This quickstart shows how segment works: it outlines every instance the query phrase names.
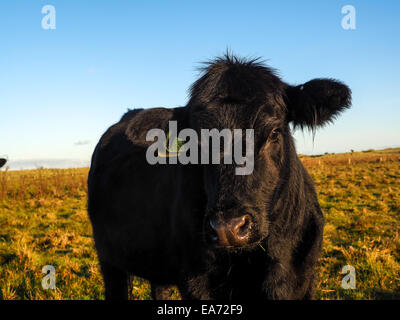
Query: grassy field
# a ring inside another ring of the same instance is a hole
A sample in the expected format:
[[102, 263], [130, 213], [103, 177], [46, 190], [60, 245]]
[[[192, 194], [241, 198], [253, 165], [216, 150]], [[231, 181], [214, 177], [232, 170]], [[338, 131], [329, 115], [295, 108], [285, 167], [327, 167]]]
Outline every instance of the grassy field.
[[[319, 156], [300, 156], [303, 162], [315, 180], [321, 206], [326, 218], [323, 251], [318, 268], [319, 277], [316, 299], [400, 299], [400, 149], [387, 149], [379, 151], [370, 150], [344, 154], [327, 154]], [[17, 171], [0, 171], [0, 299], [103, 299], [103, 286], [91, 235], [91, 229], [86, 211], [86, 181], [88, 168], [79, 169], [55, 170], [46, 169]], [[56, 290], [43, 290], [41, 284], [43, 276], [42, 269], [43, 265], [53, 265], [56, 269]], [[345, 290], [341, 286], [343, 275], [341, 271], [344, 265], [353, 265], [356, 271], [356, 289]], [[149, 284], [135, 277], [131, 294], [134, 299], [150, 299]]]

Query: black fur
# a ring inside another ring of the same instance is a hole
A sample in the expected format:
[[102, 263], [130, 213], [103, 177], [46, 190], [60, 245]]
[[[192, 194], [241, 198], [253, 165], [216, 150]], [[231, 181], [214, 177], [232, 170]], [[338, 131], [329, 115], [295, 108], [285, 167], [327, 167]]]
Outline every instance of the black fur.
[[327, 123], [333, 121], [340, 112], [351, 106], [351, 92], [349, 88], [339, 81], [330, 79], [314, 79], [302, 85], [294, 87], [290, 86], [287, 91], [289, 111], [288, 119], [294, 123], [294, 126], [307, 127], [315, 130], [318, 126], [322, 126]]
[[[93, 228], [95, 242], [105, 282], [106, 298], [124, 299], [128, 297], [127, 283], [130, 273], [148, 279], [151, 283], [154, 298], [166, 299], [170, 285], [177, 285], [184, 299], [312, 299], [314, 291], [315, 268], [321, 249], [324, 220], [311, 179], [297, 156], [289, 125], [314, 128], [332, 120], [337, 114], [350, 105], [350, 90], [342, 83], [332, 80], [313, 80], [301, 86], [293, 87], [283, 82], [272, 70], [256, 60], [246, 60], [227, 55], [208, 63], [201, 77], [193, 84], [189, 103], [185, 107], [170, 109], [131, 110], [104, 134], [94, 151], [88, 182], [88, 209]], [[179, 129], [190, 128], [197, 130], [204, 128], [251, 128], [255, 130], [255, 165], [253, 173], [247, 176], [234, 175], [234, 165], [151, 165], [146, 162], [145, 153], [149, 142], [144, 141], [147, 131], [153, 128], [167, 129], [169, 120], [177, 120]], [[225, 222], [244, 213], [248, 214], [253, 224], [250, 240], [247, 246], [232, 248], [218, 248], [208, 244], [209, 218]]]

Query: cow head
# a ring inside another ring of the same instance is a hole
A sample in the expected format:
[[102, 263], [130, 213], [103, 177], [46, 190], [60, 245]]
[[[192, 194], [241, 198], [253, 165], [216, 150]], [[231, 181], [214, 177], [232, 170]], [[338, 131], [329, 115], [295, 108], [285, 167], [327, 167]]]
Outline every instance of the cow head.
[[190, 124], [201, 137], [201, 129], [230, 129], [254, 130], [254, 168], [250, 174], [238, 175], [235, 170], [238, 164], [211, 164], [203, 165], [204, 185], [207, 201], [206, 211], [204, 219], [204, 231], [207, 241], [219, 247], [236, 248], [252, 247], [268, 236], [270, 229], [270, 225], [274, 223], [273, 209], [277, 201], [278, 188], [287, 182], [290, 174], [290, 160], [297, 157], [289, 125], [297, 127], [314, 129], [331, 121], [342, 111], [351, 105], [351, 93], [348, 87], [338, 81], [329, 79], [316, 79], [299, 86], [291, 86], [285, 83], [269, 68], [257, 60], [246, 60], [227, 55], [207, 64], [201, 77], [192, 85], [190, 100], [188, 105]]

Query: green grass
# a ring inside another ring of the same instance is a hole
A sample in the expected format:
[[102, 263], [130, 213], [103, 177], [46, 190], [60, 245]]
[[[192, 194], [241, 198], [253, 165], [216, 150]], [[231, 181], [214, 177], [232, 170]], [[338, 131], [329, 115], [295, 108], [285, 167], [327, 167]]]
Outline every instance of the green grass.
[[[300, 156], [315, 181], [320, 202], [326, 218], [322, 256], [318, 268], [319, 280], [316, 299], [400, 299], [400, 149], [322, 155], [318, 157]], [[103, 285], [91, 234], [91, 228], [86, 211], [86, 181], [88, 169], [50, 170], [0, 171], [0, 299], [103, 299]], [[48, 264], [56, 267], [56, 290], [43, 290], [41, 284], [43, 276], [41, 268]], [[356, 289], [341, 289], [342, 267], [347, 264], [356, 267]], [[147, 282], [135, 277], [131, 294], [132, 299], [150, 299], [150, 289]], [[171, 298], [179, 297], [176, 291]]]

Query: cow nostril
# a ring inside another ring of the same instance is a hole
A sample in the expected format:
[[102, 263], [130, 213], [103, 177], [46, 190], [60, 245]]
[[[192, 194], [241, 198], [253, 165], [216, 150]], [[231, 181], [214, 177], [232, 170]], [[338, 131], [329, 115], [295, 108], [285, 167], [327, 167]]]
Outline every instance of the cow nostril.
[[234, 233], [235, 235], [238, 239], [242, 240], [246, 239], [249, 235], [249, 232], [251, 227], [251, 223], [250, 218], [248, 215], [241, 216], [239, 222], [235, 225], [234, 229]]

